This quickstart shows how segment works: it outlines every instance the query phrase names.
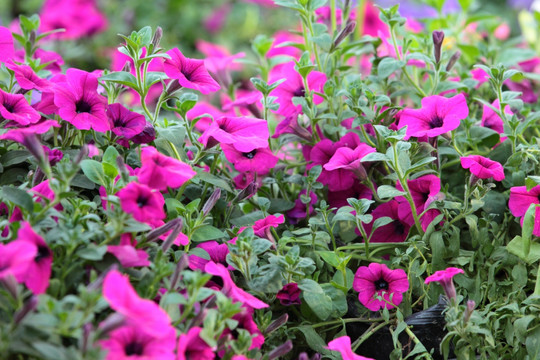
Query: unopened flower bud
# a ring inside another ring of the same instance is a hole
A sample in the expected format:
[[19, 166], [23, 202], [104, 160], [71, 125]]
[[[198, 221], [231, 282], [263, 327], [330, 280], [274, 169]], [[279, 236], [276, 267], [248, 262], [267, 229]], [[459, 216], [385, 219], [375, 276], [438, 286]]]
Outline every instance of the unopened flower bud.
[[147, 240], [150, 242], [157, 240], [160, 236], [166, 233], [177, 226], [178, 223], [182, 223], [182, 219], [181, 218], [177, 218], [172, 220], [157, 228], [147, 233]]
[[9, 274], [1, 279], [0, 280], [0, 284], [9, 292], [13, 299], [17, 299], [18, 297], [18, 285], [17, 281], [13, 275]]
[[102, 338], [106, 337], [109, 333], [121, 327], [125, 324], [126, 320], [125, 316], [119, 313], [114, 313], [110, 315], [100, 324], [97, 337]]
[[25, 318], [27, 314], [35, 309], [38, 303], [38, 297], [34, 295], [32, 295], [25, 303], [22, 309], [15, 313], [14, 320], [14, 324], [18, 324]]
[[203, 215], [207, 216], [212, 209], [220, 198], [221, 196], [221, 189], [217, 188], [208, 199], [204, 205], [202, 209]]
[[338, 35], [334, 41], [333, 46], [333, 48], [335, 48], [348, 36], [352, 33], [353, 33], [356, 26], [356, 21], [351, 21], [346, 24], [346, 25]]
[[83, 333], [81, 347], [81, 351], [84, 355], [88, 349], [88, 345], [90, 344], [90, 336], [92, 332], [93, 328], [92, 323], [91, 324], [90, 322], [83, 325]]
[[257, 185], [255, 181], [253, 181], [248, 185], [240, 192], [238, 194], [233, 201], [234, 202], [239, 202], [254, 195], [257, 191]]
[[129, 177], [129, 172], [121, 155], [118, 155], [116, 159], [116, 162], [120, 173], [123, 179], [127, 181]]
[[466, 324], [469, 320], [476, 306], [476, 304], [474, 300], [468, 300], [467, 302], [467, 306], [464, 313], [464, 321]]
[[138, 144], [146, 144], [151, 142], [155, 140], [156, 136], [156, 132], [154, 127], [153, 127], [152, 123], [148, 122], [147, 122], [145, 127], [143, 131], [130, 139], [133, 143]]
[[268, 354], [268, 359], [270, 360], [278, 358], [285, 355], [290, 352], [293, 348], [292, 340], [288, 340], [287, 342], [277, 347]]
[[438, 64], [440, 60], [443, 41], [445, 36], [443, 31], [436, 31], [438, 30], [434, 31], [433, 30], [432, 37], [434, 45], [434, 55], [436, 63]]
[[163, 34], [163, 32], [162, 28], [158, 26], [153, 36], [151, 43], [153, 46], [153, 48], [154, 50], [158, 48], [160, 44], [161, 39]]
[[189, 263], [189, 260], [186, 254], [182, 254], [176, 266], [175, 270], [171, 279], [170, 290], [174, 292], [178, 281], [180, 278], [180, 274], [183, 270], [187, 268]]
[[88, 156], [89, 150], [88, 146], [86, 144], [82, 146], [76, 158], [75, 159], [75, 163], [76, 165], [80, 164], [81, 161]]
[[284, 314], [274, 321], [267, 327], [265, 331], [265, 335], [267, 335], [271, 333], [276, 330], [282, 326], [287, 323], [289, 315], [286, 313]]
[[166, 88], [166, 93], [169, 95], [171, 95], [182, 88], [182, 86], [177, 79], [172, 79], [168, 84]]
[[167, 252], [167, 251], [172, 245], [180, 233], [182, 229], [183, 225], [182, 219], [178, 217], [178, 221], [179, 220], [174, 228], [165, 241], [162, 245], [162, 248], [163, 252]]
[[461, 56], [461, 52], [460, 51], [456, 51], [452, 56], [449, 61], [446, 67], [446, 70], [447, 72], [451, 70], [460, 57]]
[[122, 68], [122, 71], [127, 72], [131, 72], [131, 63], [130, 61], [126, 61], [126, 62]]

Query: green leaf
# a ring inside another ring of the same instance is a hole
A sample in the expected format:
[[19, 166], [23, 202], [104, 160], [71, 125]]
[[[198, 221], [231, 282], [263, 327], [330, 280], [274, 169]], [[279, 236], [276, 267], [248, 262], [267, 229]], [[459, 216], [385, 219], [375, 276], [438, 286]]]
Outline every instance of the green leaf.
[[162, 80], [168, 79], [168, 76], [163, 72], [148, 72], [146, 77], [145, 80], [145, 86], [147, 89], [154, 84], [159, 82]]
[[332, 316], [338, 318], [344, 316], [348, 309], [345, 293], [337, 288], [330, 284], [322, 284], [321, 286], [324, 291], [325, 295], [331, 299], [332, 312]]
[[99, 78], [101, 81], [105, 81], [122, 84], [123, 85], [133, 89], [139, 91], [137, 84], [137, 81], [135, 76], [128, 72], [122, 71], [117, 72], [113, 72], [103, 76]]
[[303, 291], [303, 297], [307, 304], [318, 318], [324, 321], [331, 315], [332, 311], [332, 300], [330, 296], [326, 295], [323, 289], [317, 282], [310, 279], [303, 279], [298, 284], [299, 288]]
[[338, 256], [335, 252], [331, 251], [316, 251], [316, 253], [320, 255], [326, 263], [327, 263], [331, 265], [335, 268], [337, 268], [341, 262], [340, 258]]
[[305, 338], [307, 343], [310, 347], [310, 348], [319, 353], [334, 360], [338, 360], [341, 359], [341, 355], [337, 352], [332, 351], [327, 348], [327, 344], [325, 340], [321, 338], [317, 332], [312, 326], [308, 325], [303, 325], [296, 328], [301, 331]]
[[31, 155], [27, 150], [10, 150], [3, 155], [0, 160], [0, 163], [5, 167], [21, 163], [25, 161], [32, 156]]
[[385, 57], [379, 62], [378, 67], [378, 71], [377, 73], [379, 78], [388, 78], [392, 73], [401, 68], [405, 65], [405, 62], [401, 60], [398, 60], [392, 57]]
[[530, 249], [528, 255], [525, 255], [524, 250], [524, 243], [520, 235], [515, 237], [508, 243], [506, 247], [507, 251], [517, 256], [527, 263], [530, 264], [536, 262], [540, 259], [540, 244], [535, 242], [531, 242]]
[[99, 247], [94, 244], [90, 244], [78, 250], [76, 253], [79, 257], [87, 260], [96, 261], [102, 260], [107, 251], [107, 246], [99, 246]]
[[9, 186], [2, 186], [2, 197], [7, 200], [31, 213], [34, 206], [32, 198], [26, 191], [15, 187]]
[[49, 360], [67, 360], [64, 352], [61, 348], [50, 343], [46, 342], [34, 341], [36, 342], [32, 342], [32, 347], [40, 353], [44, 359]]
[[209, 225], [205, 225], [201, 227], [197, 229], [196, 229], [192, 236], [191, 240], [195, 242], [200, 242], [222, 238], [226, 237], [227, 235], [217, 228], [213, 226]]
[[86, 159], [81, 162], [81, 168], [83, 172], [90, 180], [99, 185], [106, 186], [108, 182], [101, 163], [97, 161], [89, 159]]
[[395, 187], [387, 185], [381, 185], [377, 190], [377, 194], [379, 198], [384, 199], [393, 198], [397, 196], [401, 196], [406, 195], [406, 193], [395, 188]]
[[105, 175], [111, 179], [114, 179], [119, 173], [117, 164], [116, 160], [119, 154], [115, 147], [109, 146], [106, 150], [103, 156], [102, 161], [102, 165]]
[[207, 172], [200, 170], [197, 173], [196, 177], [203, 181], [223, 189], [229, 192], [233, 192], [233, 191], [229, 185], [230, 184], [221, 178]]
[[533, 203], [529, 207], [523, 218], [522, 238], [523, 246], [523, 253], [526, 258], [529, 254], [531, 245], [531, 239], [532, 235], [535, 225], [535, 214], [537, 205]]

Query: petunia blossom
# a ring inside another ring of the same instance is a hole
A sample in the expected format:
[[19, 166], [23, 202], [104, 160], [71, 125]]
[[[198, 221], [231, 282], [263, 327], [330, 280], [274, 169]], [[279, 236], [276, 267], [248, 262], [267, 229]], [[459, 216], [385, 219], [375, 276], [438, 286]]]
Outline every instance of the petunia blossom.
[[461, 269], [452, 267], [450, 267], [444, 270], [437, 271], [432, 275], [427, 277], [424, 284], [428, 284], [432, 282], [438, 282], [443, 288], [448, 299], [456, 299], [456, 291], [453, 282], [453, 277], [458, 274], [462, 274], [465, 272]]
[[130, 213], [137, 221], [154, 224], [164, 219], [166, 215], [163, 208], [165, 201], [162, 194], [158, 191], [154, 191], [148, 186], [134, 182], [131, 182], [122, 189], [118, 191], [116, 195], [120, 198], [120, 203], [122, 208], [126, 213]]
[[226, 158], [232, 163], [237, 171], [242, 172], [252, 172], [260, 175], [264, 175], [268, 173], [270, 169], [274, 168], [279, 159], [272, 152], [269, 148], [260, 148], [254, 149], [248, 152], [237, 151], [233, 145], [222, 144], [221, 146]]
[[17, 81], [18, 85], [23, 89], [27, 90], [36, 89], [40, 91], [51, 86], [49, 81], [38, 76], [36, 74], [30, 66], [24, 64], [20, 65], [15, 64], [12, 60], [5, 63], [6, 68], [10, 69], [14, 72], [14, 76]]
[[31, 261], [27, 270], [27, 275], [24, 279], [25, 284], [35, 295], [44, 294], [48, 287], [52, 269], [53, 253], [41, 236], [35, 233], [30, 224], [24, 221], [17, 235], [17, 240], [29, 243], [35, 246], [37, 250], [36, 254], [32, 262]]
[[190, 179], [194, 177], [196, 173], [191, 166], [180, 161], [162, 154], [158, 150], [150, 146], [141, 149], [141, 161], [142, 165], [137, 175], [140, 183], [161, 191], [165, 190], [169, 187], [174, 189], [181, 186]]
[[338, 148], [327, 164], [324, 165], [324, 169], [330, 171], [338, 169], [343, 169], [352, 171], [360, 181], [367, 178], [367, 173], [362, 160], [368, 154], [376, 151], [376, 149], [366, 144], [361, 143], [354, 149], [347, 147], [342, 147]]
[[208, 94], [219, 90], [220, 88], [219, 84], [212, 78], [205, 67], [203, 60], [200, 60], [187, 58], [182, 54], [178, 48], [173, 48], [166, 53], [172, 58], [165, 60], [163, 64], [165, 73], [172, 79], [177, 79], [182, 86], [186, 88], [197, 90], [204, 94]]
[[12, 120], [18, 124], [24, 126], [37, 123], [41, 117], [38, 112], [31, 107], [24, 96], [19, 94], [14, 94], [8, 93], [0, 89], [0, 118], [8, 120]]
[[189, 265], [190, 269], [194, 270], [198, 269], [200, 270], [204, 270], [205, 266], [208, 262], [212, 262], [221, 264], [228, 267], [229, 271], [234, 269], [228, 265], [226, 261], [227, 256], [229, 252], [227, 244], [220, 244], [215, 241], [207, 241], [199, 244], [195, 247], [203, 250], [207, 252], [210, 258], [209, 260], [200, 257], [194, 254], [189, 256]]
[[10, 30], [6, 27], [0, 26], [0, 62], [4, 63], [8, 60], [13, 58], [15, 53], [13, 36]]
[[[435, 200], [443, 200], [444, 195], [441, 191], [441, 180], [435, 175], [429, 174], [410, 180], [406, 180], [415, 206], [417, 215], [420, 217], [421, 224], [423, 229], [426, 230], [429, 225], [441, 212], [437, 209], [430, 209], [426, 211], [424, 215], [420, 216]], [[398, 209], [399, 218], [410, 224], [414, 224], [414, 220], [409, 202], [402, 195], [395, 198], [399, 202]], [[397, 184], [397, 189], [402, 191], [403, 189], [399, 181]]]
[[132, 239], [132, 235], [127, 233], [121, 235], [121, 237], [119, 245], [111, 245], [107, 246], [107, 251], [115, 256], [119, 261], [123, 267], [130, 267], [149, 266], [150, 262], [148, 259], [149, 256], [147, 252], [143, 250], [137, 249], [135, 247], [137, 243], [135, 239]]
[[37, 246], [31, 242], [19, 240], [16, 240], [6, 244], [0, 242], [0, 280], [10, 276], [14, 276], [20, 284], [28, 275], [27, 273], [29, 268], [32, 264], [38, 252]]
[[377, 227], [373, 232], [370, 241], [375, 243], [380, 242], [401, 242], [405, 241], [412, 225], [401, 219], [400, 219], [398, 211], [399, 204], [395, 199], [380, 205], [372, 211], [373, 221], [370, 223], [365, 225], [366, 231], [368, 235], [372, 232], [374, 223], [375, 220], [383, 217], [388, 217], [393, 218], [391, 222], [385, 225]]
[[[364, 266], [358, 268], [353, 281], [353, 289], [359, 293], [359, 301], [371, 311], [377, 311], [382, 308], [390, 309], [400, 304], [403, 298], [403, 293], [409, 289], [409, 283], [405, 271], [401, 269], [390, 270], [385, 264], [371, 263], [368, 267]], [[376, 296], [382, 297], [385, 300], [378, 300]]]
[[284, 223], [284, 215], [276, 216], [272, 215], [268, 215], [268, 216], [262, 219], [255, 221], [253, 228], [255, 235], [261, 237], [265, 237], [267, 232], [269, 232], [271, 228], [277, 228], [279, 225]]
[[340, 353], [343, 360], [373, 360], [375, 359], [368, 358], [355, 354], [351, 347], [351, 339], [347, 336], [343, 336], [333, 340], [328, 343], [328, 349], [336, 351]]
[[280, 301], [281, 305], [287, 306], [294, 305], [300, 305], [301, 303], [300, 297], [301, 293], [297, 283], [288, 283], [276, 294], [276, 298]]
[[404, 109], [401, 114], [399, 124], [399, 128], [407, 127], [405, 141], [412, 137], [420, 137], [424, 136], [431, 137], [435, 137], [456, 129], [460, 126], [460, 121], [468, 117], [469, 111], [465, 97], [462, 93], [450, 98], [435, 95], [422, 98], [422, 108], [418, 109]]
[[463, 168], [470, 170], [473, 175], [480, 179], [487, 179], [492, 178], [496, 181], [501, 181], [505, 178], [504, 169], [500, 163], [479, 155], [471, 155], [469, 156], [460, 158], [461, 164]]
[[[531, 204], [540, 204], [540, 185], [538, 185], [527, 191], [527, 186], [519, 186], [510, 188], [509, 207], [512, 214], [516, 217], [521, 217], [521, 223], [523, 226], [524, 216]], [[533, 234], [536, 236], [540, 236], [540, 206], [536, 206], [534, 218], [535, 219], [534, 223]]]
[[111, 130], [115, 135], [125, 137], [123, 138], [129, 139], [141, 133], [144, 129], [146, 124], [146, 120], [144, 116], [138, 113], [129, 110], [119, 103], [115, 103], [108, 105], [107, 114]]
[[217, 264], [213, 262], [208, 262], [205, 266], [205, 272], [213, 275], [221, 277], [223, 281], [223, 285], [222, 292], [236, 302], [241, 302], [244, 304], [256, 309], [259, 309], [268, 307], [268, 304], [265, 303], [238, 287], [232, 279], [230, 274], [228, 270], [221, 264]]
[[265, 120], [246, 117], [241, 117], [223, 116], [213, 121], [208, 128], [204, 131], [199, 140], [205, 147], [210, 148], [219, 144], [230, 144], [238, 151], [248, 153], [255, 149], [268, 147], [268, 142], [269, 134], [268, 125]]
[[186, 334], [180, 334], [178, 341], [177, 354], [176, 360], [188, 360], [192, 359], [199, 360], [213, 360], [215, 357], [214, 349], [208, 345], [205, 341], [200, 338], [200, 333], [203, 329], [199, 327], [191, 327]]
[[[481, 126], [489, 128], [495, 131], [500, 134], [504, 133], [504, 125], [503, 121], [497, 112], [485, 104], [483, 107], [482, 119], [481, 122]], [[492, 103], [493, 108], [500, 109], [500, 105], [498, 99]], [[512, 115], [513, 113], [508, 105], [505, 108], [505, 114]], [[501, 137], [501, 142], [505, 141], [507, 137]]]

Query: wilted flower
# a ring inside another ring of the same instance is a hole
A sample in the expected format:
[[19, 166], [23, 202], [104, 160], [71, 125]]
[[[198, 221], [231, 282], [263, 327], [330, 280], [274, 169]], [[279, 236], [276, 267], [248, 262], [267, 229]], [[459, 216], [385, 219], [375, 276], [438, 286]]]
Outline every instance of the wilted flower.
[[299, 288], [297, 283], [288, 283], [276, 294], [276, 298], [279, 299], [280, 303], [285, 306], [296, 305], [300, 305], [301, 303], [300, 297], [301, 291]]

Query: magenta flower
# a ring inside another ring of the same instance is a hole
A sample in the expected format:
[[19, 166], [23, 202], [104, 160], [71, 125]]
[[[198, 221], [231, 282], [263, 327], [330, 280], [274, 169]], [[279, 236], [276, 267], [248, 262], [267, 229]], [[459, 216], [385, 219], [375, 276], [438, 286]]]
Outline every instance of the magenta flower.
[[48, 287], [52, 269], [53, 256], [52, 252], [41, 236], [35, 233], [29, 223], [23, 222], [21, 227], [17, 235], [18, 240], [29, 243], [36, 247], [37, 251], [35, 256], [27, 269], [27, 275], [24, 280], [26, 286], [36, 295], [45, 293]]
[[185, 334], [180, 334], [178, 341], [177, 356], [176, 360], [213, 360], [215, 357], [214, 349], [208, 345], [205, 341], [201, 339], [199, 335], [203, 328], [197, 327], [193, 327]]
[[265, 56], [269, 58], [277, 56], [288, 56], [297, 59], [301, 56], [301, 50], [294, 46], [280, 46], [286, 43], [303, 43], [304, 39], [300, 36], [286, 31], [279, 31], [274, 34], [273, 38], [274, 40], [270, 49]]
[[144, 116], [138, 113], [130, 111], [119, 103], [109, 104], [107, 110], [107, 115], [111, 130], [115, 135], [125, 137], [123, 138], [129, 139], [141, 133], [144, 129], [146, 124], [146, 120]]
[[111, 270], [106, 276], [103, 283], [103, 295], [112, 309], [125, 316], [127, 325], [136, 327], [141, 332], [157, 338], [168, 336], [171, 330], [174, 334], [174, 329], [171, 325], [170, 319], [167, 313], [162, 309], [154, 301], [140, 298], [130, 283], [128, 276], [122, 274], [116, 270]]
[[243, 52], [232, 55], [230, 53], [225, 47], [201, 40], [196, 41], [196, 49], [206, 56], [204, 63], [209, 72], [216, 74], [224, 74], [231, 70], [241, 70], [242, 67], [240, 63], [233, 62], [237, 59], [245, 57], [245, 53]]
[[480, 87], [482, 84], [488, 81], [489, 81], [489, 76], [483, 69], [479, 68], [476, 68], [470, 71], [470, 72], [474, 80], [478, 81], [476, 88]]
[[333, 340], [328, 343], [328, 349], [331, 350], [338, 351], [341, 355], [343, 360], [373, 360], [375, 359], [368, 358], [355, 354], [351, 347], [351, 339], [347, 336], [343, 336]]
[[213, 119], [217, 119], [225, 115], [222, 111], [209, 103], [202, 101], [198, 101], [192, 109], [187, 112], [186, 116], [188, 120], [192, 121], [196, 118], [202, 116], [200, 119], [198, 119], [194, 127], [201, 132], [203, 132], [211, 126]]
[[305, 195], [307, 193], [305, 189], [299, 193], [298, 197], [295, 201], [295, 204], [293, 208], [287, 212], [287, 217], [291, 219], [290, 223], [295, 224], [301, 219], [306, 218], [307, 214], [312, 214], [314, 210], [312, 205], [316, 204], [318, 199], [316, 194], [312, 191], [310, 191], [310, 201], [308, 205], [303, 203], [300, 198], [301, 195]]
[[[281, 79], [287, 79], [269, 94], [278, 98], [277, 103], [281, 106], [275, 112], [284, 116], [288, 116], [302, 111], [300, 104], [295, 106], [292, 101], [292, 97], [304, 97], [306, 92], [302, 77], [294, 68], [296, 62], [292, 61], [275, 68], [270, 75], [270, 82], [274, 82]], [[323, 92], [323, 88], [326, 82], [326, 74], [316, 71], [311, 71], [307, 77], [307, 84], [310, 91]], [[313, 100], [315, 104], [319, 104], [323, 102], [323, 98], [315, 94]]]
[[144, 184], [154, 189], [162, 191], [167, 189], [167, 187], [178, 188], [197, 174], [191, 167], [191, 166], [180, 161], [162, 154], [153, 147], [148, 146], [141, 149], [141, 158], [142, 166], [138, 173], [138, 178], [141, 184]]
[[390, 32], [388, 26], [380, 19], [379, 14], [379, 10], [375, 7], [371, 1], [365, 1], [365, 16], [363, 24], [362, 35], [369, 35], [374, 37], [387, 38], [390, 36]]
[[22, 283], [28, 275], [28, 270], [34, 261], [38, 253], [37, 247], [33, 242], [19, 240], [15, 240], [7, 244], [0, 243], [0, 279], [3, 279], [12, 276], [16, 278], [19, 283]]
[[200, 257], [196, 255], [189, 255], [189, 265], [190, 269], [194, 270], [198, 269], [200, 270], [204, 270], [205, 266], [208, 262], [212, 262], [220, 264], [224, 266], [228, 267], [229, 271], [234, 269], [228, 265], [226, 261], [226, 258], [229, 252], [227, 244], [220, 244], [215, 241], [207, 241], [197, 245], [196, 248], [200, 248], [204, 250], [209, 254], [210, 260], [205, 259]]
[[[253, 319], [254, 310], [249, 307], [243, 307], [241, 312], [233, 316], [233, 320], [238, 321], [238, 327], [234, 330], [242, 329], [246, 330], [252, 335], [254, 335], [249, 350], [255, 349], [260, 349], [264, 343], [265, 339], [262, 333]], [[231, 335], [236, 340], [236, 336], [229, 329], [225, 329], [221, 336]]]
[[36, 89], [40, 91], [51, 86], [50, 82], [37, 76], [30, 66], [26, 65], [17, 65], [11, 60], [5, 63], [6, 67], [14, 72], [15, 79], [16, 79], [18, 84], [22, 89], [29, 90]]
[[221, 277], [223, 281], [223, 287], [221, 291], [226, 295], [230, 297], [233, 301], [242, 303], [256, 309], [266, 308], [268, 305], [245, 291], [238, 287], [232, 279], [230, 274], [228, 270], [221, 264], [217, 264], [213, 262], [208, 262], [205, 266], [205, 272], [217, 276]]
[[[431, 174], [429, 175], [425, 175], [415, 179], [407, 181], [415, 206], [417, 214], [420, 216], [429, 206], [433, 201], [440, 200], [444, 197], [444, 194], [440, 192], [441, 186], [440, 178]], [[398, 210], [399, 218], [412, 225], [414, 221], [410, 205], [404, 197], [400, 196], [395, 198], [399, 202]], [[440, 213], [438, 209], [429, 209], [424, 215], [419, 218], [425, 231], [429, 225], [433, 220]], [[397, 189], [402, 191], [403, 189], [399, 181], [397, 184]]]
[[[411, 225], [405, 221], [401, 220], [399, 217], [398, 210], [399, 204], [396, 200], [392, 200], [380, 205], [371, 213], [374, 221], [379, 218], [384, 217], [390, 217], [395, 220], [388, 224], [375, 229], [369, 242], [401, 242], [405, 241], [408, 235]], [[365, 225], [366, 231], [368, 235], [371, 233], [373, 226], [373, 222]]]
[[268, 147], [254, 149], [248, 152], [243, 152], [239, 151], [232, 145], [222, 144], [221, 146], [227, 160], [232, 163], [237, 171], [242, 172], [252, 172], [261, 175], [268, 174], [269, 170], [275, 167], [279, 160]]
[[41, 117], [38, 112], [31, 107], [23, 95], [7, 93], [0, 89], [0, 114], [3, 119], [12, 120], [18, 124], [24, 126], [31, 124], [37, 123]]
[[268, 126], [265, 120], [246, 117], [241, 117], [223, 116], [213, 121], [208, 128], [204, 131], [199, 140], [205, 147], [210, 148], [218, 144], [230, 144], [238, 151], [247, 153], [255, 149], [264, 148], [268, 147], [268, 141], [269, 135]]
[[301, 296], [301, 291], [296, 283], [288, 283], [276, 294], [276, 298], [279, 299], [280, 303], [285, 306], [297, 305], [301, 305], [300, 294]]
[[58, 113], [63, 120], [67, 121], [80, 130], [87, 130], [92, 129], [98, 132], [105, 132], [111, 129], [106, 114], [106, 98], [97, 93], [98, 80], [96, 76], [90, 73], [77, 69], [72, 68], [67, 70], [66, 75], [66, 82], [58, 84], [54, 89], [54, 104], [59, 108]]
[[502, 165], [498, 162], [492, 160], [478, 155], [472, 155], [460, 158], [462, 167], [465, 169], [470, 169], [471, 173], [475, 176], [480, 179], [487, 179], [492, 178], [496, 181], [501, 181], [505, 178], [504, 169]]
[[9, 140], [14, 141], [26, 146], [25, 144], [28, 137], [45, 133], [51, 129], [51, 127], [60, 127], [56, 120], [45, 120], [38, 123], [27, 125], [29, 126], [23, 127], [11, 128], [5, 133], [0, 136], [0, 140]]
[[[537, 185], [528, 192], [526, 186], [512, 187], [510, 190], [509, 207], [512, 214], [516, 217], [521, 217], [521, 225], [523, 225], [523, 217], [526, 213], [531, 204], [540, 204], [540, 185]], [[540, 236], [540, 207], [538, 205], [535, 211], [535, 217], [533, 233], [536, 236]]]
[[162, 220], [166, 217], [163, 207], [165, 202], [162, 194], [156, 191], [152, 191], [150, 187], [135, 182], [131, 182], [122, 189], [118, 191], [116, 195], [120, 198], [121, 207], [126, 212], [132, 214], [137, 221], [152, 224], [154, 224]]
[[[489, 128], [495, 131], [500, 134], [504, 133], [504, 125], [503, 121], [497, 113], [492, 109], [484, 104], [483, 111], [481, 123], [481, 126]], [[491, 104], [494, 108], [500, 109], [500, 105], [498, 99]], [[513, 113], [508, 105], [505, 108], [505, 114], [512, 115]], [[500, 140], [502, 142], [507, 138], [503, 136]]]
[[376, 149], [366, 144], [361, 143], [354, 149], [347, 147], [342, 147], [338, 148], [327, 164], [323, 165], [325, 170], [330, 171], [340, 169], [349, 170], [353, 172], [359, 180], [363, 180], [367, 178], [367, 173], [362, 161], [363, 158], [370, 153], [375, 152]]
[[439, 283], [443, 288], [448, 299], [456, 299], [456, 291], [453, 282], [453, 277], [458, 274], [462, 274], [465, 272], [461, 269], [452, 267], [450, 267], [444, 270], [437, 271], [432, 275], [427, 277], [424, 284], [428, 284], [435, 281]]
[[9, 29], [0, 25], [0, 62], [4, 63], [8, 60], [13, 58], [15, 54], [14, 43], [13, 35]]
[[272, 138], [278, 138], [284, 134], [293, 134], [309, 142], [313, 141], [312, 140], [312, 135], [310, 131], [298, 123], [298, 119], [299, 115], [298, 113], [294, 113], [286, 117], [276, 126], [275, 132]]
[[[409, 283], [405, 271], [401, 269], [391, 270], [384, 264], [375, 263], [371, 263], [368, 267], [364, 266], [360, 267], [357, 271], [353, 283], [353, 289], [359, 293], [359, 301], [371, 311], [377, 311], [382, 308], [390, 309], [402, 303], [403, 293], [407, 291], [409, 287]], [[375, 296], [381, 297], [385, 300], [378, 300]], [[390, 295], [393, 298], [390, 300]]]
[[451, 98], [447, 98], [435, 95], [426, 97], [422, 99], [422, 109], [404, 109], [400, 115], [399, 129], [407, 125], [407, 131], [405, 141], [412, 137], [420, 137], [424, 136], [431, 137], [435, 137], [453, 130], [459, 127], [460, 121], [464, 119], [468, 116], [469, 112], [465, 97], [462, 93]]
[[107, 246], [107, 251], [115, 256], [119, 261], [123, 267], [130, 267], [149, 266], [150, 262], [148, 259], [149, 255], [143, 250], [136, 249], [135, 247], [137, 244], [136, 240], [132, 238], [131, 234], [122, 234], [121, 239], [119, 245], [111, 245]]
[[270, 233], [270, 228], [277, 228], [279, 225], [284, 223], [284, 215], [276, 216], [272, 215], [268, 215], [268, 216], [262, 219], [255, 221], [253, 228], [255, 235], [261, 237], [265, 237], [268, 231]]
[[186, 88], [197, 90], [204, 94], [217, 91], [221, 88], [219, 85], [210, 75], [204, 65], [204, 60], [199, 60], [186, 58], [177, 47], [166, 52], [172, 59], [166, 59], [163, 64], [165, 73], [172, 79], [177, 79], [182, 86]]
[[174, 352], [176, 347], [176, 335], [173, 328], [170, 328], [168, 333], [164, 336], [157, 337], [149, 334], [144, 331], [141, 331], [141, 327], [145, 328], [145, 323], [138, 326], [123, 326], [111, 332], [108, 339], [98, 342], [102, 348], [108, 350], [105, 360], [126, 360], [130, 359], [151, 360], [175, 360]]

